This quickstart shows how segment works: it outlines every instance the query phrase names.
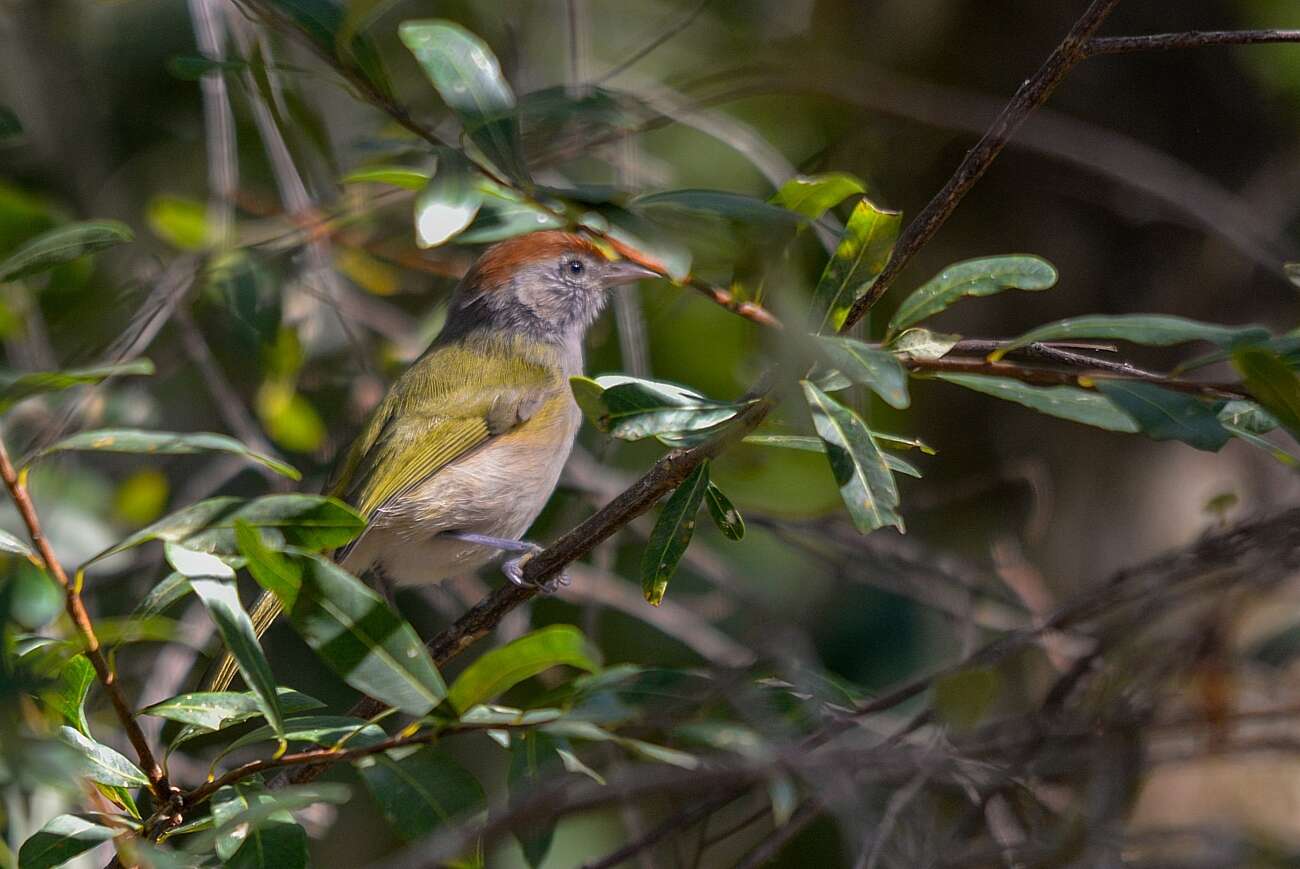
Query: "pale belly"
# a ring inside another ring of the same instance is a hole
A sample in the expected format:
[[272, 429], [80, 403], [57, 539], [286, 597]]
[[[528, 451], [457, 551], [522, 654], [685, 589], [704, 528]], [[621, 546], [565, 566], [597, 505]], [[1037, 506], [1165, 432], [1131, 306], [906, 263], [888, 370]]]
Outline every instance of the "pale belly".
[[568, 397], [553, 408], [544, 410], [518, 430], [494, 438], [479, 449], [439, 470], [396, 504], [378, 510], [365, 533], [343, 560], [343, 566], [357, 576], [376, 566], [387, 581], [400, 585], [427, 584], [472, 571], [501, 556], [499, 550], [445, 536], [443, 531], [459, 531], [517, 540], [526, 532], [550, 498], [574, 442], [582, 415]]

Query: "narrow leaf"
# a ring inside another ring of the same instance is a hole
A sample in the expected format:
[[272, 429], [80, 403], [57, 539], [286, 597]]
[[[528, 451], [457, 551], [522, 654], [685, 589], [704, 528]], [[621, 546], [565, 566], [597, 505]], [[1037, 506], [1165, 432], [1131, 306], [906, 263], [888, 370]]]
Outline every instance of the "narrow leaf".
[[1195, 321], [1175, 316], [1136, 314], [1132, 315], [1094, 315], [1065, 319], [1036, 328], [1014, 339], [989, 356], [995, 360], [1016, 349], [1037, 342], [1067, 339], [1092, 339], [1121, 340], [1147, 346], [1167, 346], [1196, 341], [1205, 341], [1228, 347], [1267, 339], [1270, 333], [1261, 326], [1231, 327]]
[[857, 202], [835, 251], [823, 272], [814, 291], [810, 320], [813, 332], [823, 333], [838, 330], [843, 323], [853, 303], [876, 279], [888, 261], [901, 226], [901, 213], [880, 209], [865, 198]]
[[[566, 765], [559, 752], [559, 744], [553, 736], [541, 731], [523, 732], [512, 741], [508, 783], [511, 804], [517, 805], [525, 800], [547, 782], [566, 773]], [[529, 865], [535, 869], [542, 864], [550, 850], [557, 822], [555, 817], [534, 822], [516, 825], [512, 831], [517, 839]]]
[[53, 869], [113, 838], [124, 830], [114, 829], [79, 816], [67, 814], [56, 816], [23, 843], [18, 855], [18, 866], [22, 869]]
[[908, 296], [901, 304], [889, 323], [888, 331], [891, 335], [943, 310], [963, 297], [988, 296], [1010, 289], [1041, 291], [1054, 286], [1057, 280], [1057, 272], [1052, 265], [1040, 257], [1029, 255], [1005, 255], [964, 261], [950, 266]]
[[1247, 347], [1233, 353], [1233, 365], [1241, 373], [1245, 387], [1295, 438], [1300, 439], [1300, 376], [1288, 367], [1281, 357], [1267, 350]]
[[112, 377], [134, 375], [149, 375], [154, 373], [154, 367], [148, 359], [137, 359], [126, 362], [83, 369], [41, 372], [26, 372], [0, 371], [0, 410], [7, 409], [18, 401], [33, 395], [65, 390], [80, 385], [95, 384]]
[[887, 462], [862, 420], [848, 408], [836, 402], [810, 382], [801, 381], [817, 433], [825, 445], [830, 467], [855, 526], [863, 534], [888, 525], [904, 530], [903, 520], [896, 511], [899, 501], [899, 493]]
[[1138, 425], [1105, 396], [1079, 388], [1067, 386], [1045, 387], [1032, 386], [1013, 379], [978, 375], [939, 374], [938, 379], [998, 398], [1018, 403], [1039, 412], [1076, 422], [1118, 432], [1135, 433], [1139, 430]]
[[296, 469], [273, 458], [256, 452], [234, 438], [219, 434], [202, 432], [194, 433], [179, 433], [130, 429], [104, 429], [81, 432], [63, 439], [40, 451], [38, 457], [57, 452], [78, 450], [160, 455], [177, 455], [207, 452], [222, 452], [247, 458], [291, 479], [298, 480], [302, 476]]
[[[196, 692], [179, 695], [141, 709], [140, 713], [183, 723], [209, 731], [216, 731], [261, 716], [259, 698], [252, 692]], [[288, 715], [322, 708], [324, 704], [314, 698], [290, 689], [281, 687], [276, 691], [281, 710]]]
[[68, 726], [62, 726], [59, 732], [62, 740], [76, 749], [82, 761], [80, 772], [87, 778], [98, 783], [110, 786], [130, 787], [148, 784], [148, 779], [133, 763], [116, 751], [99, 743]]
[[49, 230], [28, 241], [6, 259], [0, 262], [0, 282], [11, 281], [47, 270], [85, 255], [134, 240], [134, 236], [129, 227], [117, 221], [100, 220], [72, 224]]
[[596, 653], [580, 630], [570, 625], [553, 625], [537, 630], [484, 654], [463, 671], [453, 684], [448, 694], [451, 705], [458, 713], [464, 713], [476, 706], [494, 699], [519, 683], [555, 666], [566, 665], [592, 673], [598, 669]]
[[1218, 419], [1216, 409], [1191, 396], [1170, 391], [1148, 383], [1111, 380], [1097, 380], [1097, 389], [1134, 420], [1145, 434], [1156, 440], [1179, 440], [1196, 448], [1213, 452], [1220, 450], [1231, 436]]
[[653, 528], [642, 557], [641, 574], [643, 595], [650, 604], [657, 606], [661, 603], [668, 584], [688, 546], [695, 530], [697, 513], [709, 484], [708, 461], [700, 464], [678, 487], [669, 498]]
[[410, 190], [420, 190], [428, 183], [433, 174], [426, 170], [397, 166], [371, 166], [354, 170], [341, 179], [342, 184], [363, 183], [378, 183]]
[[745, 524], [743, 518], [727, 496], [711, 481], [706, 488], [706, 500], [711, 517], [721, 532], [728, 538], [735, 541], [743, 539], [745, 532]]

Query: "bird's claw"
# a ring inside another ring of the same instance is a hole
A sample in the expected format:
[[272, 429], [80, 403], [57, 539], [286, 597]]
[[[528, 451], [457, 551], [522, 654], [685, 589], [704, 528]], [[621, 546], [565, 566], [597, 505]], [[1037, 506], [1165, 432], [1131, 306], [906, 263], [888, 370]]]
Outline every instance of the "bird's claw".
[[506, 577], [514, 584], [522, 588], [533, 587], [547, 594], [553, 593], [561, 587], [569, 585], [570, 581], [567, 571], [540, 583], [529, 582], [523, 575], [523, 568], [526, 563], [543, 550], [541, 546], [531, 543], [531, 550], [517, 557], [507, 560], [502, 566], [502, 570]]

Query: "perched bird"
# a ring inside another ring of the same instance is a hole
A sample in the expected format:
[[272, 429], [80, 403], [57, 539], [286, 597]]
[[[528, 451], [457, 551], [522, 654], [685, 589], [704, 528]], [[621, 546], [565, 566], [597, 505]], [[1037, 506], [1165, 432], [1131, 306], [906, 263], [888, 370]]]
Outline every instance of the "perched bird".
[[[391, 586], [431, 583], [476, 569], [504, 552], [511, 553], [502, 570], [513, 582], [522, 583], [522, 563], [539, 547], [521, 539], [553, 492], [580, 425], [581, 415], [569, 388], [568, 377], [582, 373], [584, 333], [603, 309], [609, 289], [657, 274], [628, 259], [615, 258], [583, 236], [561, 231], [543, 231], [497, 243], [482, 254], [453, 292], [446, 325], [428, 350], [394, 383], [340, 463], [326, 492], [354, 506], [369, 522], [359, 538], [334, 556], [351, 573]], [[250, 614], [259, 633], [279, 614], [278, 599], [266, 593]], [[221, 691], [234, 675], [234, 662], [227, 656], [210, 687]]]

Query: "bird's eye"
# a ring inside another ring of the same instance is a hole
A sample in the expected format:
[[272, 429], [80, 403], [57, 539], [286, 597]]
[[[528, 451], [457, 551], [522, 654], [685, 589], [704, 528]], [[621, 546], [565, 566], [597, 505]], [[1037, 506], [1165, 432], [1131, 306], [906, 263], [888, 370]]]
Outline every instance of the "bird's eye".
[[572, 274], [576, 276], [582, 274], [585, 270], [585, 264], [580, 260], [575, 258], [567, 261], [566, 266], [567, 270]]

